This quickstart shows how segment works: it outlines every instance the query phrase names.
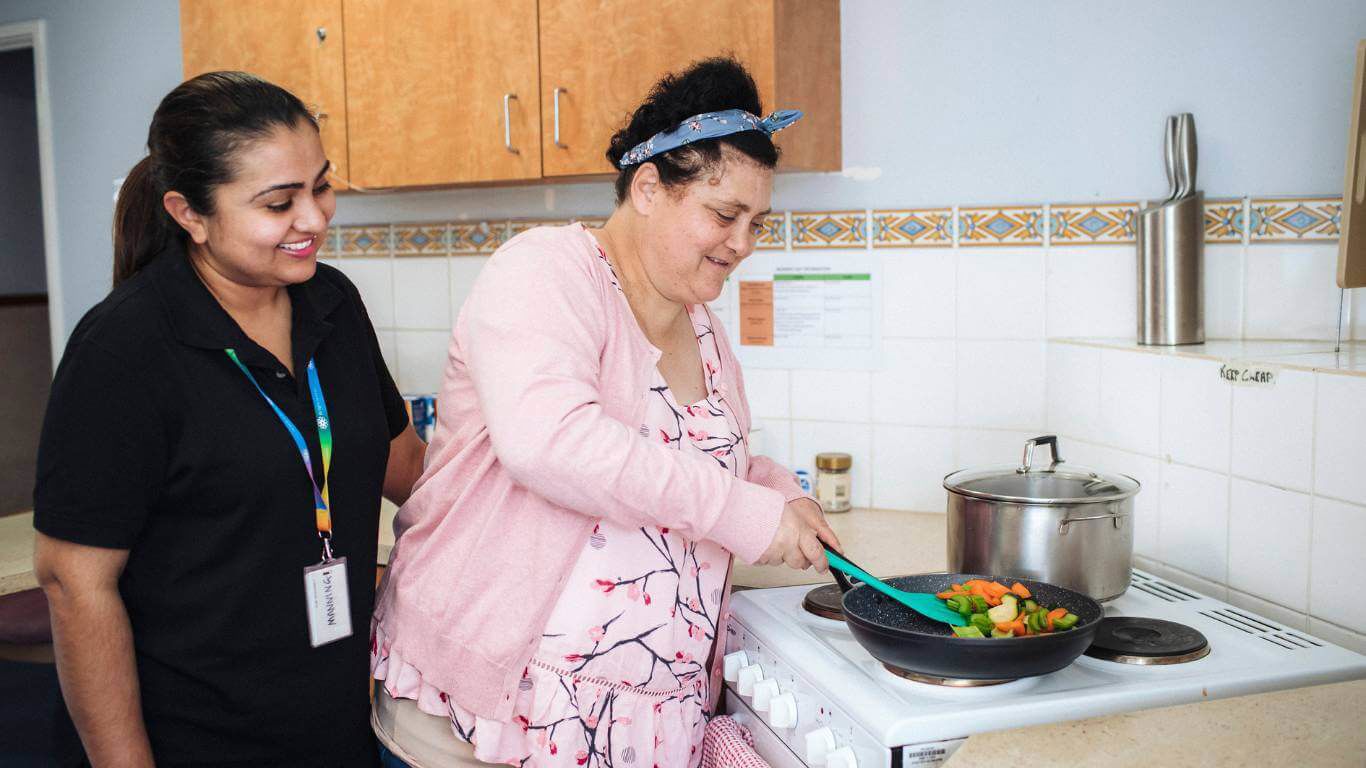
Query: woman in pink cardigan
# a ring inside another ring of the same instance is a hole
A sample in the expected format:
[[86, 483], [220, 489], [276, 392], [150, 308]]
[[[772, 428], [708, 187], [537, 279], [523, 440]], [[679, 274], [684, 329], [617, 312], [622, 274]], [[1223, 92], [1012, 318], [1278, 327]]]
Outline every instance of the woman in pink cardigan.
[[373, 722], [387, 765], [426, 768], [449, 765], [696, 766], [705, 724], [717, 701], [731, 560], [825, 570], [822, 542], [839, 547], [818, 506], [783, 467], [747, 451], [750, 418], [738, 362], [707, 302], [719, 296], [726, 278], [750, 252], [768, 214], [777, 152], [770, 135], [801, 116], [788, 110], [763, 119], [754, 81], [737, 62], [714, 58], [660, 81], [613, 140], [607, 156], [619, 170], [616, 210], [600, 231], [577, 225], [529, 230], [502, 246], [482, 272], [455, 325], [440, 400], [440, 425], [422, 477], [396, 519], [397, 540], [373, 620], [372, 671], [378, 682]]

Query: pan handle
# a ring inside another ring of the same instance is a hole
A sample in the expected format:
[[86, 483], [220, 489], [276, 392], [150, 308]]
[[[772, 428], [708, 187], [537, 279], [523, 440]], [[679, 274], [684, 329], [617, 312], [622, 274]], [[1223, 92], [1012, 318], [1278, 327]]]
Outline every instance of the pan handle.
[[822, 542], [823, 548], [830, 563], [830, 571], [843, 592], [847, 593], [853, 589], [858, 583], [862, 583], [862, 579], [852, 575], [846, 575], [846, 571], [850, 568], [859, 571], [863, 571], [863, 569], [829, 547]]

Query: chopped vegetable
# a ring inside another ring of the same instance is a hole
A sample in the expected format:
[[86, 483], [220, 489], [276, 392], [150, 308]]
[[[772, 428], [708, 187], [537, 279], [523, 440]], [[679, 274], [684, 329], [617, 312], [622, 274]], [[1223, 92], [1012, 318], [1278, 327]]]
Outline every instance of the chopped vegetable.
[[949, 589], [937, 594], [949, 609], [959, 613], [968, 623], [964, 626], [951, 628], [955, 636], [969, 638], [1001, 638], [1045, 634], [1073, 629], [1079, 622], [1080, 618], [1061, 607], [1050, 609], [1041, 605], [1021, 582], [1015, 582], [1010, 588], [998, 582], [971, 578], [961, 584], [952, 584]]

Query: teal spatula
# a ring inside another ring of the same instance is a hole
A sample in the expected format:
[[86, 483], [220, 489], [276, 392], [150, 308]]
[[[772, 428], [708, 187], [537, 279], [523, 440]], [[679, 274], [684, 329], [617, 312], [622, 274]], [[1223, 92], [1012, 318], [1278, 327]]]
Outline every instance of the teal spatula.
[[827, 558], [831, 566], [848, 576], [858, 579], [870, 587], [903, 605], [933, 620], [956, 626], [964, 626], [970, 623], [958, 613], [947, 608], [943, 601], [933, 594], [908, 592], [892, 587], [827, 547], [824, 547]]

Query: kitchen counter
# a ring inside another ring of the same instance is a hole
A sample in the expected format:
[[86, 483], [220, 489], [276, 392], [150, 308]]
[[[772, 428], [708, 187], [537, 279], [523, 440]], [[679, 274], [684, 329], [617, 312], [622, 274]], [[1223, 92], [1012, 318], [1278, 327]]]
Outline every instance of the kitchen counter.
[[0, 596], [24, 591], [37, 587], [38, 583], [33, 568], [34, 531], [31, 511], [18, 514], [0, 517]]
[[945, 768], [986, 765], [1008, 765], [1012, 768], [1052, 767], [1059, 764], [1146, 768], [1157, 765], [1243, 766], [1247, 765], [1366, 766], [1366, 729], [1362, 729], [1362, 713], [1366, 711], [1366, 680], [1354, 681], [1224, 699], [972, 736], [945, 764]]

